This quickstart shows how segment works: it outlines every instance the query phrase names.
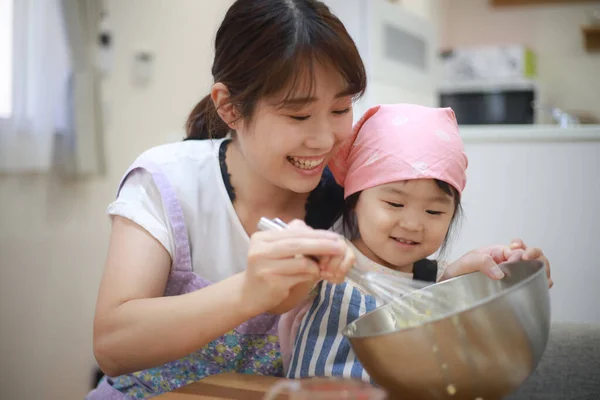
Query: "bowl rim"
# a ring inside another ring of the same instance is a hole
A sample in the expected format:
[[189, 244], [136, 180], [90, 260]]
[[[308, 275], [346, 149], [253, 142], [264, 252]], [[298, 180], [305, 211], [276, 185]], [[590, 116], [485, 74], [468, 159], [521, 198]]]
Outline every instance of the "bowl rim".
[[[391, 303], [385, 304], [369, 312], [364, 314], [344, 327], [342, 334], [349, 339], [355, 339], [385, 336], [408, 331], [430, 325], [452, 316], [459, 316], [482, 305], [493, 302], [504, 296], [521, 288], [537, 278], [540, 273], [546, 274], [545, 264], [538, 260], [518, 260], [520, 261], [508, 262], [499, 264], [505, 274], [507, 273], [506, 268], [508, 265], [527, 264], [538, 266], [538, 270], [520, 282], [500, 292], [484, 298], [475, 302], [469, 306], [457, 312], [449, 312], [437, 317], [429, 319], [419, 324], [387, 332], [365, 335], [349, 335], [348, 330], [351, 325], [371, 314], [376, 312], [382, 308], [388, 307]], [[484, 274], [480, 271], [477, 271], [457, 276], [444, 281], [434, 283], [433, 285], [442, 285], [462, 278], [472, 274]]]

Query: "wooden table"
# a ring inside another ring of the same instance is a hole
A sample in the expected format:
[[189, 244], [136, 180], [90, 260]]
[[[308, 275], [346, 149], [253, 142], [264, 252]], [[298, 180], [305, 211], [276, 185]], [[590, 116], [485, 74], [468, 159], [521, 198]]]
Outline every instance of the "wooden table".
[[[208, 377], [173, 392], [155, 397], [161, 400], [170, 400], [231, 399], [256, 400], [263, 400], [266, 392], [277, 382], [286, 379], [273, 377], [230, 373], [226, 373]], [[282, 396], [281, 399], [287, 398], [287, 396]]]

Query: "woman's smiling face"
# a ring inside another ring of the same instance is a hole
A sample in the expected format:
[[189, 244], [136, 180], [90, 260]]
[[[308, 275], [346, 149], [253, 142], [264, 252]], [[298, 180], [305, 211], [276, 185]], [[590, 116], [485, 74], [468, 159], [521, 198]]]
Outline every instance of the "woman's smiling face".
[[351, 135], [353, 118], [352, 107], [352, 96], [347, 93], [346, 81], [334, 70], [315, 62], [314, 71], [313, 91], [301, 89], [312, 85], [302, 85], [282, 103], [280, 97], [267, 98], [258, 101], [254, 114], [250, 121], [241, 121], [236, 126], [239, 147], [253, 172], [274, 185], [298, 193], [307, 193], [313, 190], [318, 184], [324, 169], [338, 145]]

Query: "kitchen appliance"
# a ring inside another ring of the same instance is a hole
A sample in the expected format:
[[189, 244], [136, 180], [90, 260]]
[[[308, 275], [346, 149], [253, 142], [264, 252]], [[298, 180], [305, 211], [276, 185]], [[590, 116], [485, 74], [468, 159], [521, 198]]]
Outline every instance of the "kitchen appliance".
[[518, 44], [511, 45], [498, 45], [467, 47], [462, 47], [442, 52], [440, 57], [441, 81], [438, 89], [440, 106], [452, 108], [456, 114], [458, 123], [462, 125], [490, 125], [533, 124], [536, 120], [537, 87], [533, 79], [536, 74], [536, 56], [530, 49]]
[[439, 106], [444, 107], [450, 107], [454, 110], [459, 125], [496, 125], [535, 124], [538, 110], [535, 105], [538, 97], [535, 82], [523, 80], [519, 82], [501, 82], [497, 81], [442, 84], [439, 89]]

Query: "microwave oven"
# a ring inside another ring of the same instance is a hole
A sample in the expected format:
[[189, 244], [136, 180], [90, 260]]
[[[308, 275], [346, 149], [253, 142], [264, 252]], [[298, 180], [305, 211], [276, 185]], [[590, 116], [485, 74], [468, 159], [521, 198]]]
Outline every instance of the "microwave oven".
[[531, 82], [496, 83], [488, 82], [484, 84], [457, 84], [442, 86], [439, 90], [439, 103], [441, 107], [450, 107], [454, 110], [459, 125], [497, 125], [534, 124], [536, 120], [536, 107], [537, 93], [535, 84]]

